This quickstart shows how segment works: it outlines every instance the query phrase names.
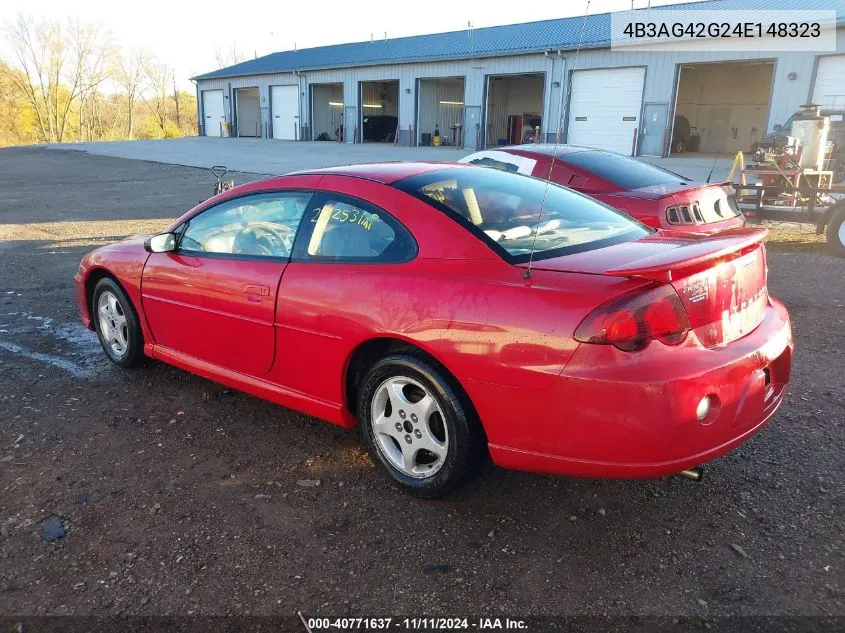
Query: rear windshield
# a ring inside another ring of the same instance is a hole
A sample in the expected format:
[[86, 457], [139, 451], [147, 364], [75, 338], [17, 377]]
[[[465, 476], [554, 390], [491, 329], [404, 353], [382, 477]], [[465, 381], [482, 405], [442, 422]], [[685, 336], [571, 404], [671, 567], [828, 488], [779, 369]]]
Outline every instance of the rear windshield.
[[507, 259], [516, 263], [527, 261], [533, 248], [535, 260], [599, 248], [643, 237], [652, 231], [630, 218], [580, 193], [535, 178], [482, 167], [457, 167], [423, 174], [399, 181], [393, 185], [447, 213], [490, 245]]
[[598, 151], [584, 151], [571, 153], [561, 158], [561, 162], [567, 163], [590, 172], [605, 180], [613, 183], [626, 190], [669, 184], [686, 184], [690, 181], [684, 177], [642, 161], [610, 152]]

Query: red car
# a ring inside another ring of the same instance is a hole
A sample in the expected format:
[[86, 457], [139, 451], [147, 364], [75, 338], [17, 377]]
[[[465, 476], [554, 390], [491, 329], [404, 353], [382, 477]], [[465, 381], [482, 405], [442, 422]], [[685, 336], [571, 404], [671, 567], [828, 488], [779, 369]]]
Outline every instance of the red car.
[[75, 277], [82, 322], [96, 331], [108, 357], [123, 368], [135, 365], [146, 355], [268, 400], [349, 428], [360, 426], [368, 452], [395, 482], [420, 497], [437, 497], [451, 490], [488, 454], [500, 466], [548, 473], [621, 478], [661, 476], [693, 467], [729, 451], [762, 428], [781, 403], [791, 371], [792, 342], [788, 312], [767, 291], [764, 229], [736, 229], [715, 238], [664, 235], [580, 193], [535, 179], [491, 169], [456, 164], [394, 163], [324, 169], [251, 182], [204, 201], [154, 238], [131, 238], [86, 254]]
[[574, 189], [623, 211], [649, 227], [708, 234], [745, 226], [745, 219], [737, 206], [733, 186], [723, 183], [696, 183], [674, 173], [642, 161], [611, 152], [570, 145], [530, 144], [477, 152], [460, 160], [460, 162], [491, 167], [537, 177]]

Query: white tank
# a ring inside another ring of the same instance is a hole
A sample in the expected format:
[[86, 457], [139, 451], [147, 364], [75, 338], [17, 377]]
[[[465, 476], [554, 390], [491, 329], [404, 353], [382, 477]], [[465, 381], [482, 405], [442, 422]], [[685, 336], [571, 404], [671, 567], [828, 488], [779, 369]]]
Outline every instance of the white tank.
[[805, 169], [819, 170], [823, 168], [830, 124], [829, 119], [819, 114], [820, 106], [816, 104], [807, 104], [802, 106], [803, 111], [793, 119], [790, 135], [798, 139], [801, 150], [800, 166]]

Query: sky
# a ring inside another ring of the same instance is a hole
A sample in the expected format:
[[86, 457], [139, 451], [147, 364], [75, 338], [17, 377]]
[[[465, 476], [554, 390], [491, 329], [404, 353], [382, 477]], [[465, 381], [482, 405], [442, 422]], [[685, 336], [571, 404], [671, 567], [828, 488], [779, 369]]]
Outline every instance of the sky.
[[[184, 88], [191, 88], [190, 77], [217, 69], [214, 44], [224, 48], [234, 47], [249, 58], [278, 51], [365, 40], [372, 38], [397, 37], [465, 29], [469, 20], [475, 28], [514, 23], [583, 15], [587, 0], [533, 0], [528, 11], [516, 12], [521, 5], [492, 0], [428, 0], [421, 2], [370, 0], [359, 3], [343, 0], [240, 2], [209, 0], [200, 3], [175, 0], [145, 0], [139, 3], [110, 0], [3, 0], [0, 10], [0, 24], [20, 13], [57, 18], [71, 17], [99, 23], [123, 46], [146, 49], [174, 68], [177, 80]], [[590, 0], [590, 14], [631, 9], [631, 0]], [[669, 0], [651, 0], [652, 6], [675, 3]], [[636, 8], [646, 7], [648, 0], [633, 0]], [[0, 55], [7, 56], [8, 50], [0, 42]]]

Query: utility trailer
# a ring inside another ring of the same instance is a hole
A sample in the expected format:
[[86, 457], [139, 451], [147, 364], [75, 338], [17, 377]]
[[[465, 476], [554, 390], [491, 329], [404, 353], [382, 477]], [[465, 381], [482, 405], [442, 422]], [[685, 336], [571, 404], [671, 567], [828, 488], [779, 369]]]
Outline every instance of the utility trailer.
[[[758, 150], [755, 156], [755, 162], [746, 166], [741, 151], [737, 155], [728, 178], [736, 191], [737, 204], [748, 220], [752, 222], [764, 220], [815, 224], [817, 234], [825, 234], [829, 251], [836, 256], [845, 257], [845, 186], [832, 185], [833, 175], [831, 171], [804, 169], [787, 154], [762, 150]], [[739, 167], [740, 183], [733, 183], [734, 174]]]

